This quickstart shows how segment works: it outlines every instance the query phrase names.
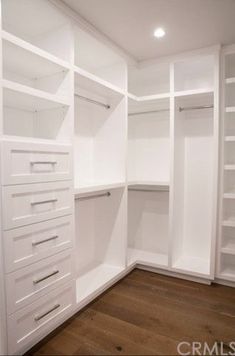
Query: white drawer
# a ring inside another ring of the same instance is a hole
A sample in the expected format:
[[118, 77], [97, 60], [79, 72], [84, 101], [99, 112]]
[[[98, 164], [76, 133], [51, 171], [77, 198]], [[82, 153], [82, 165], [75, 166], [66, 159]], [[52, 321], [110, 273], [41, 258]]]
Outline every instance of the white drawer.
[[39, 299], [33, 303], [8, 317], [8, 354], [18, 354], [21, 350], [25, 351], [32, 346], [48, 333], [60, 324], [71, 315], [75, 304], [75, 282], [71, 281], [70, 283], [63, 286], [58, 289], [56, 289], [47, 295]]
[[5, 230], [54, 218], [70, 214], [73, 212], [73, 207], [74, 203], [72, 186], [70, 181], [63, 182], [59, 182], [36, 184], [9, 186], [2, 187], [3, 193], [3, 228]]
[[7, 308], [8, 314], [10, 314], [32, 302], [43, 295], [72, 278], [73, 272], [71, 253], [70, 249], [63, 252], [38, 262], [6, 275], [6, 284]]
[[31, 143], [8, 141], [4, 141], [2, 144], [2, 185], [8, 185], [29, 183], [54, 181], [61, 180], [67, 180], [72, 179], [71, 169], [72, 165], [71, 145], [55, 145]]
[[7, 231], [4, 232], [4, 252], [5, 268], [6, 272], [11, 272], [62, 251], [72, 246], [72, 238], [74, 233], [73, 228], [73, 216], [66, 216], [31, 225]]

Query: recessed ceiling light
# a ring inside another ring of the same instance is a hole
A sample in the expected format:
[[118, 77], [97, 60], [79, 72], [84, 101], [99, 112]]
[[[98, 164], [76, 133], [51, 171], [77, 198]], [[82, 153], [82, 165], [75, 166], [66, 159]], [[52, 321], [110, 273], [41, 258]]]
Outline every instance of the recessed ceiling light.
[[154, 36], [157, 38], [161, 38], [165, 36], [165, 30], [162, 28], [161, 27], [157, 28], [154, 32]]

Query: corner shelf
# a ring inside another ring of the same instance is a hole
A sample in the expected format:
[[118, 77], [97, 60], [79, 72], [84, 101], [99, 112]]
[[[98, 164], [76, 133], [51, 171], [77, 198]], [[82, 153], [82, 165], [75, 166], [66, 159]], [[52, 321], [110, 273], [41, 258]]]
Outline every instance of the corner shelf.
[[[42, 72], [47, 75], [47, 73], [50, 74], [61, 69], [68, 70], [70, 69], [70, 64], [47, 52], [21, 39], [16, 36], [9, 33], [3, 30], [1, 33], [1, 37], [3, 41], [3, 48], [4, 46], [4, 41], [8, 46], [10, 51], [11, 57], [11, 61], [14, 61], [15, 65], [20, 66], [23, 74], [25, 70], [34, 73], [34, 76], [40, 75]], [[11, 55], [15, 53], [15, 56]]]
[[169, 190], [169, 182], [157, 181], [132, 181], [128, 183], [128, 190], [145, 191], [164, 191], [168, 192]]
[[75, 188], [74, 189], [74, 198], [82, 196], [86, 194], [93, 193], [97, 193], [105, 191], [110, 190], [116, 189], [123, 188], [126, 186], [125, 182], [116, 182], [118, 183], [113, 183], [97, 185], [90, 185], [85, 187]]
[[83, 89], [90, 91], [98, 95], [108, 97], [108, 98], [115, 97], [123, 97], [127, 94], [126, 93], [125, 91], [106, 81], [100, 78], [77, 66], [74, 66], [75, 80], [75, 86], [77, 85], [76, 84]]
[[128, 248], [128, 266], [131, 266], [137, 264], [143, 264], [152, 267], [158, 267], [158, 268], [162, 267], [166, 268], [168, 265], [168, 255], [164, 254], [148, 252], [148, 251], [141, 250], [132, 248]]
[[4, 105], [22, 110], [34, 112], [36, 111], [47, 110], [63, 107], [67, 107], [71, 104], [68, 99], [62, 98], [52, 94], [47, 93], [43, 91], [39, 90], [20, 84], [4, 79], [2, 81], [3, 89], [3, 93]]
[[115, 266], [107, 264], [101, 264], [88, 272], [78, 277], [76, 281], [77, 299], [77, 304], [84, 302], [89, 298], [93, 298], [97, 292], [97, 294], [106, 289], [109, 284], [113, 284], [116, 278], [117, 280], [121, 274], [125, 271], [124, 267]]

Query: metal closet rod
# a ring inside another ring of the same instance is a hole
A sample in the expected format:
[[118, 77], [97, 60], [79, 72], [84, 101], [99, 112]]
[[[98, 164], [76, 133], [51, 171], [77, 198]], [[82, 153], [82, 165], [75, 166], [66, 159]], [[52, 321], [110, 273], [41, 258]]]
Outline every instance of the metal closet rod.
[[74, 97], [75, 96], [82, 100], [95, 104], [99, 106], [101, 106], [107, 109], [110, 109], [111, 107], [110, 105], [102, 103], [102, 102], [94, 100], [84, 96], [80, 95], [76, 93], [74, 93]]
[[111, 194], [109, 191], [104, 193], [99, 194], [95, 194], [87, 196], [74, 198], [77, 200], [87, 200], [95, 198], [106, 197], [104, 196], [109, 197], [111, 196]]
[[[207, 109], [213, 108], [215, 106], [211, 105], [205, 105], [203, 106], [197, 106], [183, 107], [179, 107], [179, 110], [180, 112], [190, 110]], [[169, 109], [161, 109], [157, 110], [147, 111], [137, 112], [129, 113], [128, 116], [132, 116], [144, 114], [150, 114], [154, 113], [165, 112], [169, 111]]]
[[202, 106], [195, 106], [183, 107], [179, 107], [179, 112], [190, 110], [206, 109], [214, 108], [214, 106], [212, 105], [206, 105]]

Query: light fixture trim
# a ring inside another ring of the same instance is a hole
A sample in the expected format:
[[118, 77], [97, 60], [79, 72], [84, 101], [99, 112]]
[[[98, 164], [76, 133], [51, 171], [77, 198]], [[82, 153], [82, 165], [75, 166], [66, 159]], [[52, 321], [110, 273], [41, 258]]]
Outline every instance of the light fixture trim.
[[154, 37], [158, 38], [159, 39], [165, 36], [166, 33], [164, 29], [165, 28], [159, 27], [155, 29], [154, 33]]

